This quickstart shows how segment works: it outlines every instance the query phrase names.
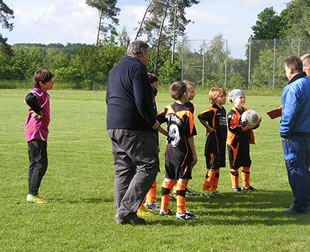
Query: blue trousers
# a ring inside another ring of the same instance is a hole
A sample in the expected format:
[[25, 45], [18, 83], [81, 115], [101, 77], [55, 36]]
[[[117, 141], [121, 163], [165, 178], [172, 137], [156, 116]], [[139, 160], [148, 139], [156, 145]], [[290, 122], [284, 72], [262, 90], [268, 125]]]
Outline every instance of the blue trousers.
[[284, 158], [287, 170], [288, 178], [289, 183], [295, 199], [291, 207], [294, 210], [300, 212], [306, 212], [308, 211], [310, 183], [309, 171], [310, 161], [310, 136], [302, 136], [292, 135], [287, 139], [282, 141], [282, 145], [284, 154]]

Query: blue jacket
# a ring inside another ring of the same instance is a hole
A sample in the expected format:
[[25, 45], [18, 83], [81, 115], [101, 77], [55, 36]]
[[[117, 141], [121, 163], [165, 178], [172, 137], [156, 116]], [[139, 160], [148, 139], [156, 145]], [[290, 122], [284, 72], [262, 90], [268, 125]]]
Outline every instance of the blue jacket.
[[148, 77], [146, 67], [136, 58], [125, 56], [111, 71], [108, 78], [108, 87], [106, 96], [107, 110], [107, 129], [127, 129], [143, 131], [152, 131], [152, 126], [156, 121], [154, 109], [151, 86]]
[[303, 72], [294, 76], [293, 78], [283, 90], [281, 99], [282, 105], [282, 116], [279, 130], [281, 137], [287, 138], [292, 134], [301, 134], [310, 135], [310, 78], [306, 77], [306, 74]]

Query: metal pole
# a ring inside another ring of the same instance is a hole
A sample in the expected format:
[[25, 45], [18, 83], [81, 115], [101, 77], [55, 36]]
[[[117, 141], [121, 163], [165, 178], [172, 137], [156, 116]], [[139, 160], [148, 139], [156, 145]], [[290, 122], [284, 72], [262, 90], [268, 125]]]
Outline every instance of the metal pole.
[[183, 82], [184, 78], [184, 38], [183, 36], [182, 45], [182, 52], [181, 67], [181, 79]]
[[227, 64], [228, 48], [228, 41], [226, 38], [225, 48], [226, 46], [225, 51], [225, 66], [224, 81], [224, 87], [226, 90], [227, 78]]
[[273, 90], [275, 87], [275, 76], [276, 62], [276, 38], [274, 38], [274, 50], [273, 65]]
[[204, 83], [205, 75], [204, 77], [205, 67], [205, 40], [203, 40], [203, 56], [202, 54], [203, 58], [203, 62], [201, 63], [203, 63], [202, 70], [202, 87], [204, 87]]
[[250, 89], [250, 85], [251, 73], [250, 74], [251, 68], [251, 44], [252, 40], [250, 38], [248, 46], [248, 53], [249, 51], [248, 56], [248, 62], [249, 60], [248, 65], [248, 89]]
[[300, 57], [300, 38], [298, 41], [298, 57]]

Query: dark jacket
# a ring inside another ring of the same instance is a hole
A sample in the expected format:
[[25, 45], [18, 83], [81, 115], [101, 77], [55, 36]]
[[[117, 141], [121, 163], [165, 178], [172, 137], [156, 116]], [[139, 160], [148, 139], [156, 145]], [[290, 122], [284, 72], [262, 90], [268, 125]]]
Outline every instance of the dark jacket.
[[147, 131], [152, 130], [152, 126], [156, 120], [154, 111], [151, 86], [148, 77], [146, 67], [141, 63], [139, 59], [128, 56], [125, 56], [111, 71], [108, 78], [108, 87], [106, 96], [107, 110], [107, 129], [127, 129]]

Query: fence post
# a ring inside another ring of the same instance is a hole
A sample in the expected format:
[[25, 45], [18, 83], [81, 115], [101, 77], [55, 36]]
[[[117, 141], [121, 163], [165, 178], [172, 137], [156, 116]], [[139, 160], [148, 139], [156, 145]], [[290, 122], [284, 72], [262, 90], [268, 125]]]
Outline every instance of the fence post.
[[226, 38], [225, 43], [226, 41], [225, 46], [225, 66], [224, 81], [224, 87], [226, 90], [227, 78], [227, 63], [228, 47], [228, 41]]
[[300, 57], [300, 39], [298, 39], [298, 57]]
[[249, 60], [248, 65], [248, 89], [250, 89], [250, 85], [251, 71], [251, 41], [252, 41], [250, 38], [248, 45], [248, 53], [249, 51], [248, 56], [248, 62]]
[[273, 90], [275, 87], [275, 76], [276, 62], [276, 38], [274, 38], [274, 50], [273, 65]]
[[182, 45], [182, 51], [181, 66], [181, 79], [183, 82], [184, 78], [184, 38], [183, 36]]
[[202, 75], [202, 87], [204, 87], [204, 83], [205, 75], [204, 77], [205, 69], [205, 40], [203, 40], [203, 56], [202, 54], [203, 58]]

